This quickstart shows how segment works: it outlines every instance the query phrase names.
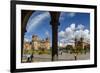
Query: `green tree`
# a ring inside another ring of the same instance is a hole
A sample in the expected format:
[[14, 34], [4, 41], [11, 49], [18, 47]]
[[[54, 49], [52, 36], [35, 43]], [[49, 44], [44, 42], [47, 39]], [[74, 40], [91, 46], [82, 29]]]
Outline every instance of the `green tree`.
[[66, 47], [67, 53], [69, 50], [71, 54], [73, 50], [73, 46], [71, 45], [67, 45]]

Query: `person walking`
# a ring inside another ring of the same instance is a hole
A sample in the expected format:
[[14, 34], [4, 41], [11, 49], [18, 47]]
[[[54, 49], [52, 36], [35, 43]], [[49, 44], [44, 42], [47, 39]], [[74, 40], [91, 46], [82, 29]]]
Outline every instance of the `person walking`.
[[30, 57], [32, 63], [34, 57], [33, 54], [33, 52]]

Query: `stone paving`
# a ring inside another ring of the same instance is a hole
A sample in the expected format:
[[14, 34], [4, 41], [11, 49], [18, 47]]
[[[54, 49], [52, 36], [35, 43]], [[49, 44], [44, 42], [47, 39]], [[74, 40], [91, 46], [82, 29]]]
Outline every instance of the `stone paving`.
[[[51, 55], [45, 54], [40, 54], [42, 55], [35, 54], [33, 60], [33, 62], [47, 62], [51, 61]], [[74, 55], [72, 54], [66, 53], [62, 53], [62, 55], [58, 55], [58, 61], [70, 61], [75, 60], [74, 57]], [[80, 54], [77, 56], [77, 60], [86, 60], [90, 59], [90, 53], [85, 53], [87, 54]]]

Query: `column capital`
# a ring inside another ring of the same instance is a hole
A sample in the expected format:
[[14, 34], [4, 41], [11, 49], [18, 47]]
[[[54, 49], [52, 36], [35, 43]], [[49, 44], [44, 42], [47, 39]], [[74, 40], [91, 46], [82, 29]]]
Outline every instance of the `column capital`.
[[51, 22], [50, 23], [52, 26], [57, 25], [55, 26], [60, 25], [59, 20], [60, 12], [49, 12], [51, 17]]

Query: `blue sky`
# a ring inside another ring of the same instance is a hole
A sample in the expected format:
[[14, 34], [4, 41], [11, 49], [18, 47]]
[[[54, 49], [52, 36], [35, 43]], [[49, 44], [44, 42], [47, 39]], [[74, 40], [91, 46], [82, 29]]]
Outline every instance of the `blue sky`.
[[[49, 36], [51, 41], [52, 41], [52, 29], [50, 28], [52, 28], [50, 24], [51, 19], [49, 13], [50, 12], [43, 11], [37, 11], [33, 13], [29, 19], [26, 27], [27, 32], [25, 32], [24, 38], [29, 41], [31, 41], [32, 38], [31, 38], [33, 34], [38, 35], [38, 37], [42, 38], [40, 39], [44, 39], [48, 36]], [[63, 31], [65, 35], [65, 32], [67, 32], [68, 28], [73, 27], [77, 28], [75, 27], [81, 27], [81, 25], [84, 26], [84, 30], [85, 28], [84, 32], [86, 29], [88, 34], [90, 33], [88, 32], [90, 29], [90, 14], [88, 13], [84, 13], [70, 12], [61, 12], [59, 20], [60, 24], [60, 26], [58, 28], [58, 34]], [[61, 39], [59, 35], [58, 37], [60, 41], [62, 38]], [[61, 35], [63, 35], [62, 33]]]
[[62, 12], [60, 16], [60, 19], [59, 19], [61, 26], [60, 25], [59, 30], [64, 30], [66, 27], [71, 26], [69, 25], [74, 23], [77, 27], [77, 25], [81, 24], [85, 26], [85, 28], [90, 29], [90, 14], [88, 13], [79, 13], [75, 12], [77, 13], [67, 12]]
[[50, 20], [50, 16], [48, 12], [41, 11], [37, 11], [33, 13], [29, 19], [26, 27], [27, 32], [25, 33], [24, 37], [29, 40], [31, 40], [31, 38], [33, 34], [38, 35], [39, 38], [44, 39], [48, 36], [50, 36], [50, 39], [52, 35], [50, 22], [51, 18]]

